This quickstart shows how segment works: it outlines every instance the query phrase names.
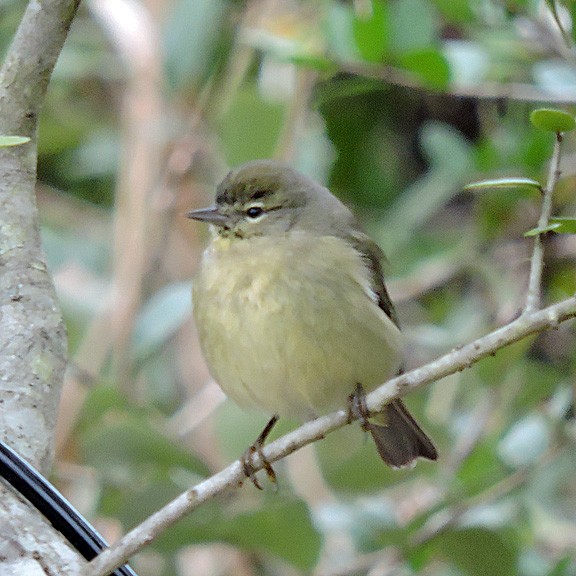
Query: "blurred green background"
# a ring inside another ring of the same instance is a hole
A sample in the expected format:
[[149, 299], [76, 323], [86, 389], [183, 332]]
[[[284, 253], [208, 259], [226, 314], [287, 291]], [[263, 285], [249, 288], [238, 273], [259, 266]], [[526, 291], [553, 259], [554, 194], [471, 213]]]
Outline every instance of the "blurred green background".
[[[575, 2], [523, 0], [253, 0], [85, 0], [73, 27], [52, 80], [41, 123], [38, 191], [45, 247], [68, 325], [71, 360], [63, 394], [54, 481], [111, 542], [181, 491], [236, 459], [261, 430], [267, 415], [245, 413], [223, 398], [203, 365], [190, 316], [190, 282], [206, 239], [206, 229], [185, 219], [186, 210], [210, 204], [215, 185], [229, 167], [261, 156], [282, 159], [323, 182], [352, 207], [388, 255], [387, 278], [407, 340], [406, 367], [415, 367], [514, 318], [523, 307], [532, 242], [522, 234], [536, 225], [540, 199], [531, 191], [462, 192], [462, 185], [483, 178], [522, 176], [544, 181], [554, 136], [530, 126], [530, 110], [554, 103], [573, 113], [576, 96]], [[561, 325], [558, 330], [526, 340], [406, 400], [439, 447], [440, 461], [397, 472], [384, 467], [357, 427], [347, 427], [276, 466], [280, 489], [257, 492], [251, 485], [208, 504], [178, 524], [132, 562], [140, 575], [316, 575], [575, 576], [576, 511], [573, 326]], [[569, 234], [546, 238], [545, 300], [548, 304], [576, 292], [575, 241]], [[576, 216], [574, 135], [566, 134], [562, 161], [563, 177], [555, 191], [554, 216]], [[26, 3], [6, 0], [0, 3], [0, 46], [6, 50]], [[277, 434], [295, 425], [284, 422]]]

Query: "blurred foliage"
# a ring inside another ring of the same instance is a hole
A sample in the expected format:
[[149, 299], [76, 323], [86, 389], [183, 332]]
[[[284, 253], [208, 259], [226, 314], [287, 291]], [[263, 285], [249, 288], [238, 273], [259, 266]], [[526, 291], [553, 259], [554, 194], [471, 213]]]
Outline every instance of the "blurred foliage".
[[[38, 191], [45, 245], [69, 328], [71, 367], [63, 399], [56, 482], [110, 539], [129, 529], [187, 487], [225, 466], [252, 442], [265, 422], [265, 415], [248, 415], [218, 396], [209, 385], [190, 321], [189, 283], [205, 241], [205, 230], [184, 218], [186, 211], [209, 203], [215, 184], [230, 166], [257, 157], [281, 157], [324, 183], [354, 208], [390, 259], [386, 272], [407, 340], [407, 367], [416, 366], [513, 318], [523, 307], [532, 240], [522, 235], [536, 225], [539, 209], [538, 183], [544, 184], [555, 135], [532, 127], [529, 115], [534, 108], [560, 107], [572, 119], [575, 111], [575, 2], [524, 0], [255, 0], [85, 1], [74, 24], [51, 84], [41, 123]], [[356, 426], [336, 432], [315, 446], [316, 463], [297, 454], [277, 466], [280, 488], [257, 493], [250, 485], [205, 506], [175, 526], [132, 563], [141, 575], [236, 574], [358, 574], [470, 576], [574, 576], [576, 534], [575, 431], [573, 402], [576, 340], [571, 325], [520, 343], [407, 399], [439, 446], [440, 460], [400, 471], [386, 469]], [[560, 299], [576, 291], [575, 241], [571, 234], [546, 235], [545, 301]], [[562, 231], [573, 232], [576, 140], [567, 132], [563, 145], [562, 177], [555, 191], [553, 215]], [[0, 1], [0, 48], [5, 51], [22, 12], [24, 1]], [[465, 184], [481, 180], [500, 182], [496, 187], [462, 191]]]

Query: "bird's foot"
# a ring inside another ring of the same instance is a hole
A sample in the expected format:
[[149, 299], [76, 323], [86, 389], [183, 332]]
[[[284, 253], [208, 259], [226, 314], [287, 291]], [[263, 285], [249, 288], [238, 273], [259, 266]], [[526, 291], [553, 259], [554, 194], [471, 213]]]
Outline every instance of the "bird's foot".
[[362, 385], [358, 383], [353, 393], [348, 396], [348, 420], [350, 424], [354, 420], [360, 421], [361, 426], [364, 431], [370, 431], [371, 425], [368, 419], [369, 419], [370, 414], [366, 404], [366, 395]]
[[254, 464], [254, 455], [257, 454], [264, 470], [265, 470], [270, 482], [276, 485], [276, 474], [270, 463], [265, 458], [262, 451], [266, 440], [274, 426], [279, 419], [279, 415], [274, 415], [269, 421], [256, 440], [244, 453], [241, 458], [244, 473], [259, 490], [263, 489], [256, 476], [257, 471]]

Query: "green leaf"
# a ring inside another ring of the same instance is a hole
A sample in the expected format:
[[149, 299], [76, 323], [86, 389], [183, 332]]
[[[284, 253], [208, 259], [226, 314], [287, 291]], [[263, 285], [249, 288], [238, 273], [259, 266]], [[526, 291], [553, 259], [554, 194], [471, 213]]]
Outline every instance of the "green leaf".
[[434, 0], [435, 5], [447, 21], [454, 23], [463, 23], [474, 22], [475, 18], [474, 11], [469, 0]]
[[524, 237], [530, 237], [552, 231], [557, 233], [568, 234], [576, 234], [576, 218], [558, 217], [550, 218], [548, 226], [534, 228], [524, 233]]
[[298, 54], [298, 53], [287, 57], [288, 61], [298, 66], [320, 71], [321, 72], [334, 73], [338, 70], [336, 64], [329, 59], [321, 55], [309, 54]]
[[572, 562], [572, 558], [569, 554], [558, 561], [551, 570], [547, 572], [546, 576], [568, 576], [574, 572], [570, 570], [573, 565]]
[[576, 234], [576, 218], [560, 217], [554, 217], [550, 219], [550, 223], [558, 226], [552, 230], [557, 233], [570, 234]]
[[513, 177], [511, 178], [504, 178], [484, 180], [468, 184], [462, 188], [467, 191], [480, 191], [496, 189], [534, 189], [541, 193], [542, 191], [542, 185], [537, 181], [532, 179], [519, 177]]
[[[302, 570], [309, 571], [317, 561], [322, 541], [320, 534], [316, 530], [311, 519], [309, 510], [304, 502], [287, 498], [283, 501], [272, 501], [253, 514], [244, 514], [226, 520], [220, 531], [224, 539], [250, 550], [261, 548], [279, 556]], [[215, 538], [221, 539], [220, 535], [216, 533]]]
[[8, 147], [21, 145], [29, 142], [30, 138], [29, 137], [10, 135], [0, 135], [0, 148], [4, 147]]
[[179, 467], [203, 477], [209, 474], [209, 471], [201, 461], [187, 451], [168, 440], [139, 416], [117, 412], [103, 425], [102, 420], [82, 439], [87, 462], [99, 469], [102, 476], [109, 479], [131, 474], [138, 470], [150, 473], [167, 472]]
[[418, 77], [424, 85], [436, 89], [441, 90], [446, 88], [450, 79], [450, 67], [444, 55], [438, 50], [431, 48], [426, 48], [401, 54], [398, 61], [401, 66]]
[[560, 224], [553, 223], [543, 227], [537, 227], [530, 230], [524, 233], [524, 237], [531, 237], [546, 233], [548, 232], [555, 231], [560, 227]]
[[389, 19], [387, 11], [387, 4], [381, 0], [373, 0], [370, 4], [371, 9], [369, 14], [362, 14], [356, 13], [353, 22], [353, 32], [357, 47], [363, 59], [372, 62], [382, 62], [388, 45], [389, 35]]
[[[462, 464], [458, 472], [456, 477], [464, 495], [471, 495], [492, 485], [499, 481], [503, 477], [504, 471], [504, 467], [501, 461], [496, 454], [495, 440], [488, 439], [478, 444]], [[471, 424], [470, 416], [467, 420]]]
[[[265, 158], [273, 156], [282, 125], [284, 105], [265, 101], [262, 97], [256, 85], [251, 83], [247, 84], [238, 90], [225, 115], [220, 119], [219, 132], [227, 163], [232, 166], [257, 158]], [[250, 134], [257, 134], [258, 138], [246, 138]]]
[[[328, 484], [334, 489], [344, 491], [348, 494], [356, 493], [365, 494], [370, 491], [378, 490], [378, 486], [382, 486], [396, 481], [404, 475], [401, 470], [398, 475], [394, 476], [394, 472], [383, 466], [372, 442], [368, 442], [364, 434], [359, 427], [347, 427], [326, 437], [324, 441], [318, 444], [317, 453], [323, 476]], [[363, 525], [359, 520], [358, 525]]]
[[163, 534], [154, 544], [155, 549], [174, 554], [181, 546], [195, 542], [228, 542], [250, 552], [267, 552], [283, 559], [306, 573], [310, 573], [317, 562], [323, 540], [314, 525], [308, 508], [304, 502], [282, 492], [269, 496], [259, 494], [250, 499], [245, 498], [235, 504], [230, 499], [207, 503], [179, 522]]
[[460, 569], [460, 573], [470, 576], [509, 576], [516, 573], [516, 561], [517, 553], [514, 547], [498, 532], [474, 528], [470, 529], [451, 530], [437, 537], [437, 545], [442, 556]]
[[570, 131], [576, 127], [576, 121], [573, 115], [562, 110], [547, 108], [540, 108], [532, 111], [530, 115], [530, 122], [536, 127], [542, 130], [554, 132], [556, 133]]

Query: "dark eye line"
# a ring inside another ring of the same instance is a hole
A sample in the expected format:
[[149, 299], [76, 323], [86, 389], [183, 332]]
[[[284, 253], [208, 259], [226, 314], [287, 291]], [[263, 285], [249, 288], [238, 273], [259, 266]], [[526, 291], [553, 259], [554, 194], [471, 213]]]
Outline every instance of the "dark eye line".
[[264, 213], [267, 213], [282, 209], [285, 206], [281, 205], [277, 205], [273, 206], [266, 207], [258, 206], [252, 206], [247, 209], [245, 213], [249, 217], [255, 218], [259, 216]]

